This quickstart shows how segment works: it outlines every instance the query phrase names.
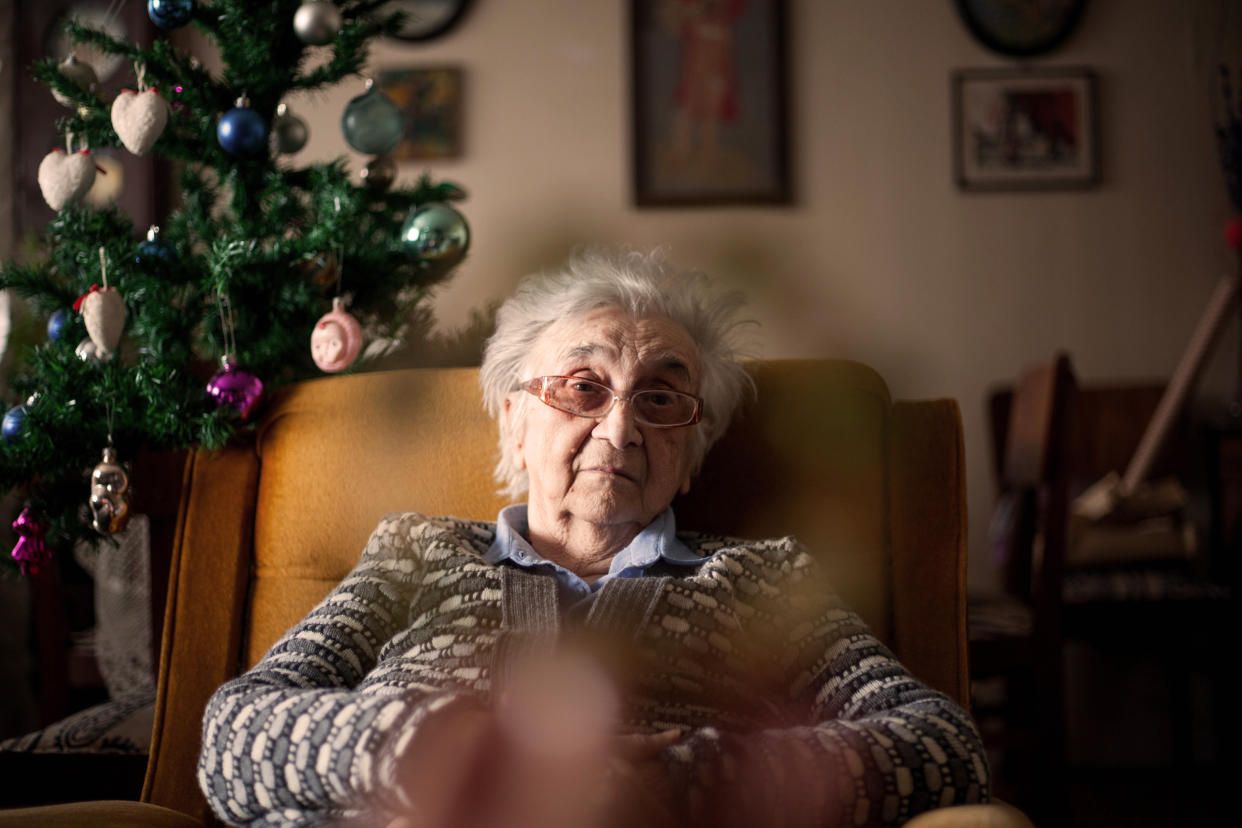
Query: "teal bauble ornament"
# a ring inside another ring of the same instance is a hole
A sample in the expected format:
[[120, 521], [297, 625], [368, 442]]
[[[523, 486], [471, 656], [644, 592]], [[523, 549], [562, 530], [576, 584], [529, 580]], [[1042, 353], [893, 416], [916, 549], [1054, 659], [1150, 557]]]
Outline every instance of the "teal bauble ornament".
[[467, 250], [470, 238], [468, 226], [463, 216], [451, 206], [441, 203], [433, 203], [414, 208], [410, 213], [403, 226], [401, 237], [402, 246], [411, 258], [446, 267], [451, 267], [461, 260]]
[[366, 79], [367, 91], [351, 100], [346, 106], [342, 118], [342, 129], [347, 143], [356, 151], [371, 155], [380, 155], [389, 152], [401, 139], [404, 127], [401, 110], [391, 99], [374, 86], [373, 80]]

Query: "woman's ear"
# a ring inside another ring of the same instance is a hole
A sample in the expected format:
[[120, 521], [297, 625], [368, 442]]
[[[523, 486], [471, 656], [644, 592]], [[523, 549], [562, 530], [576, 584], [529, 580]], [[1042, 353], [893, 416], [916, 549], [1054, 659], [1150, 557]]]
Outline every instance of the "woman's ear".
[[502, 431], [512, 450], [514, 463], [519, 470], [526, 470], [523, 448], [523, 434], [518, 434], [524, 418], [520, 418], [517, 413], [513, 395], [511, 394], [504, 397], [502, 409], [500, 413]]

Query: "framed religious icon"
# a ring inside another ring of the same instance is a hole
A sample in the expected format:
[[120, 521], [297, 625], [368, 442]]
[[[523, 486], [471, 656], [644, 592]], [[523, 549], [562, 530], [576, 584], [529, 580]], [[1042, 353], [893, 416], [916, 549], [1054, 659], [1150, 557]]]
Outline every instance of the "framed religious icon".
[[434, 160], [459, 158], [462, 154], [462, 70], [454, 65], [381, 71], [380, 87], [401, 109], [405, 124], [401, 140], [389, 154], [397, 162]]
[[1098, 184], [1100, 173], [1095, 74], [1087, 69], [1062, 68], [1033, 70], [961, 70], [953, 74], [952, 83], [954, 168], [958, 186], [965, 190], [1014, 190], [1088, 188]]
[[786, 129], [785, 0], [631, 0], [632, 148], [635, 202], [640, 206], [682, 206], [732, 204], [786, 204], [791, 202]]

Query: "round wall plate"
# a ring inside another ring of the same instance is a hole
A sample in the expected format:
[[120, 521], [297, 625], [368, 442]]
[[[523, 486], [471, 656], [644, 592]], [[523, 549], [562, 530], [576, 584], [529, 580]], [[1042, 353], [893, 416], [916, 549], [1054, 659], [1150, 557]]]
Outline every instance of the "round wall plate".
[[405, 13], [406, 19], [402, 29], [394, 36], [406, 41], [424, 41], [439, 37], [447, 33], [459, 23], [471, 0], [395, 0], [384, 5], [382, 10], [386, 12], [400, 11]]
[[1069, 36], [1080, 20], [1087, 0], [955, 0], [959, 13], [973, 35], [987, 47], [1007, 56], [1028, 57], [1045, 53], [1057, 47]]

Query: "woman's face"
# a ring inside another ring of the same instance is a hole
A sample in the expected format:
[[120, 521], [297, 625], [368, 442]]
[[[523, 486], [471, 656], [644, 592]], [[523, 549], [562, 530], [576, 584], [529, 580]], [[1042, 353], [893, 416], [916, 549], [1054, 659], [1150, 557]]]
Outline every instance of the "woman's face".
[[[510, 434], [518, 463], [528, 472], [530, 515], [558, 521], [577, 520], [618, 528], [629, 523], [637, 533], [668, 506], [676, 494], [689, 488], [691, 436], [695, 427], [659, 428], [637, 423], [630, 403], [617, 401], [605, 417], [592, 419], [569, 414], [528, 398], [526, 418]], [[697, 346], [682, 326], [665, 317], [635, 319], [618, 308], [604, 308], [561, 320], [549, 327], [532, 348], [527, 379], [548, 375], [578, 376], [608, 385], [622, 397], [638, 390], [666, 388], [692, 394], [699, 392], [700, 366]], [[513, 395], [505, 402], [506, 417], [517, 401]]]

